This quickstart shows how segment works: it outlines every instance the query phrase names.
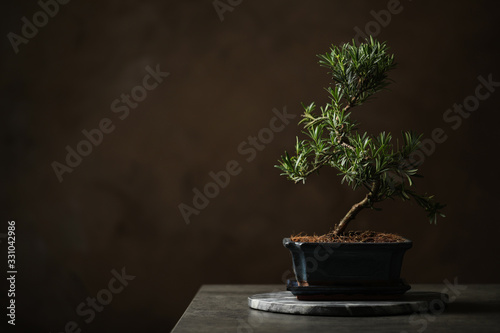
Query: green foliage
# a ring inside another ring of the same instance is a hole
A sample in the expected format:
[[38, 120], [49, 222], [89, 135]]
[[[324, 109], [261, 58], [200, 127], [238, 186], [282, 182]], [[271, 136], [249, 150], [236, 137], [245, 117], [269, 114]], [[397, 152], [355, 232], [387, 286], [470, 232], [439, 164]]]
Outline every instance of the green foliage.
[[286, 151], [276, 166], [281, 170], [283, 175], [296, 182], [305, 182], [306, 178], [324, 166], [336, 168], [344, 181], [354, 189], [363, 186], [370, 191], [368, 207], [373, 208], [373, 204], [388, 198], [413, 199], [427, 211], [430, 221], [435, 223], [437, 215], [445, 216], [439, 211], [445, 206], [433, 201], [433, 196], [421, 195], [410, 189], [414, 185], [413, 178], [419, 177], [417, 167], [408, 162], [410, 155], [419, 149], [421, 135], [410, 132], [402, 132], [402, 144], [393, 144], [391, 133], [382, 132], [377, 136], [371, 136], [366, 133], [357, 133], [357, 123], [351, 119], [350, 109], [364, 103], [374, 94], [388, 85], [388, 72], [395, 67], [394, 56], [387, 53], [388, 49], [385, 43], [381, 43], [371, 38], [358, 46], [353, 42], [340, 47], [333, 46], [328, 54], [318, 55], [320, 65], [329, 68], [335, 85], [326, 89], [330, 96], [330, 101], [318, 111], [315, 103], [305, 106], [300, 124], [303, 124], [305, 139], [297, 138], [294, 155], [290, 156]]

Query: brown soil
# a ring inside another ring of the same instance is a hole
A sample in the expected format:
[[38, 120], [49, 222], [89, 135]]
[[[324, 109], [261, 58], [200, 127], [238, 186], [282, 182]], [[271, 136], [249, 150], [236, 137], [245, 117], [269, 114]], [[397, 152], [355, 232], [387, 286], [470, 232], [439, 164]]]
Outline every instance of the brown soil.
[[341, 235], [326, 234], [318, 236], [316, 235], [311, 236], [299, 234], [290, 237], [292, 241], [297, 242], [315, 242], [320, 243], [329, 242], [352, 243], [385, 243], [402, 242], [406, 239], [396, 234], [386, 233], [371, 231], [348, 231]]

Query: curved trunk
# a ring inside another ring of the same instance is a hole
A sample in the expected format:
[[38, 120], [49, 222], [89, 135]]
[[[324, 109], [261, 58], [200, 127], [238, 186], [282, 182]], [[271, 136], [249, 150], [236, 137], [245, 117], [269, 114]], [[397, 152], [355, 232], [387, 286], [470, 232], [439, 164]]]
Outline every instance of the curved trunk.
[[352, 206], [351, 208], [340, 222], [340, 223], [335, 226], [333, 233], [335, 235], [343, 234], [349, 222], [354, 219], [359, 212], [364, 208], [370, 207], [373, 203], [379, 189], [379, 181], [373, 181], [370, 191], [365, 197], [364, 199], [357, 203]]

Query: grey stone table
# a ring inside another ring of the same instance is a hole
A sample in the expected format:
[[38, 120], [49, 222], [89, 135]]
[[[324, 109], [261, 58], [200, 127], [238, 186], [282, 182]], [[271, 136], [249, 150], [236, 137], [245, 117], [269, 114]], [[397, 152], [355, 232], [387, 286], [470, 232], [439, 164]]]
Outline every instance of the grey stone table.
[[257, 294], [282, 291], [286, 290], [283, 285], [206, 285], [202, 286], [172, 332], [176, 333], [187, 332], [191, 333], [202, 332], [233, 332], [237, 333], [280, 332], [391, 332], [405, 333], [416, 332], [500, 332], [500, 284], [483, 285], [473, 284], [464, 284], [446, 280], [441, 284], [420, 284], [412, 285], [412, 291], [423, 291], [442, 292], [449, 295], [447, 307], [443, 308], [438, 305], [430, 312], [418, 312], [396, 316], [349, 317], [308, 316], [265, 312], [248, 308], [248, 297]]

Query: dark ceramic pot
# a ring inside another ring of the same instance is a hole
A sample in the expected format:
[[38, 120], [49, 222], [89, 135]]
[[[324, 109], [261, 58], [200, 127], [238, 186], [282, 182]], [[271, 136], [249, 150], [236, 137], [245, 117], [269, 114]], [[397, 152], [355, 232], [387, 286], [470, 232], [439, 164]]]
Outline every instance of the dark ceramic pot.
[[400, 272], [405, 251], [412, 247], [412, 243], [409, 239], [398, 243], [308, 243], [294, 242], [285, 237], [282, 244], [291, 251], [294, 271], [297, 281], [298, 287], [313, 286], [330, 286], [344, 288], [354, 287], [357, 292], [363, 292], [364, 288], [369, 292], [376, 292], [383, 289], [388, 290], [392, 289], [403, 293], [410, 288], [400, 277]]

